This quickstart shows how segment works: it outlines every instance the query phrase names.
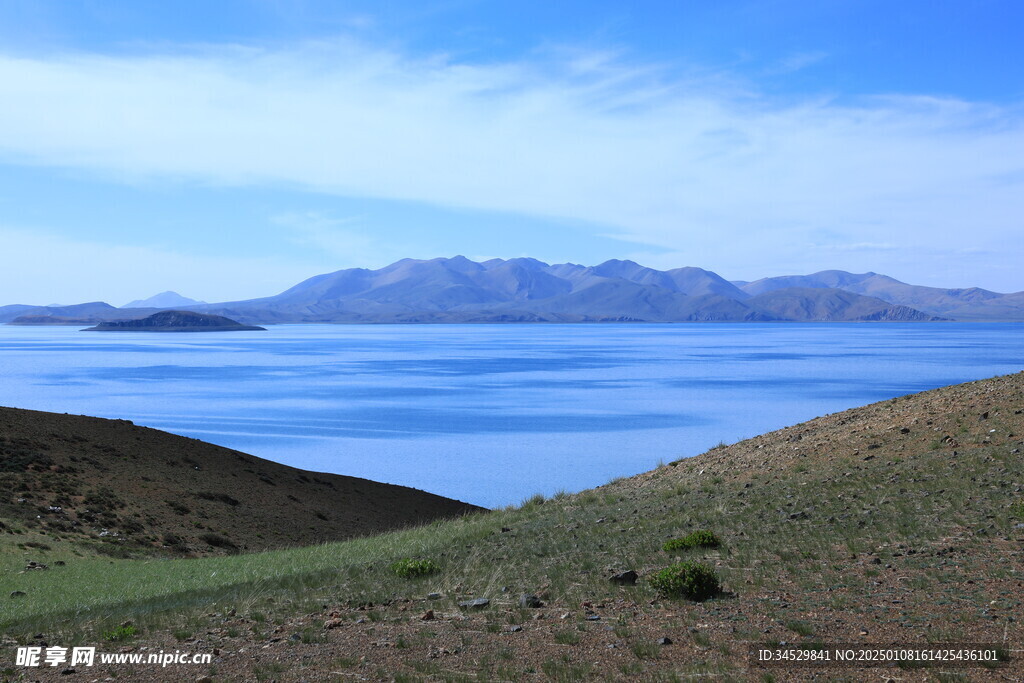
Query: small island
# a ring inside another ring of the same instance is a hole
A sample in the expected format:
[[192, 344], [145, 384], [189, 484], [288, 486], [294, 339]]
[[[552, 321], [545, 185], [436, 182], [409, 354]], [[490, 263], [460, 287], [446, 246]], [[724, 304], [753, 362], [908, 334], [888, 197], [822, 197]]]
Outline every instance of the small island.
[[103, 322], [81, 331], [168, 332], [212, 332], [235, 331], [266, 331], [263, 327], [245, 325], [225, 317], [188, 311], [169, 310], [159, 312], [142, 319]]

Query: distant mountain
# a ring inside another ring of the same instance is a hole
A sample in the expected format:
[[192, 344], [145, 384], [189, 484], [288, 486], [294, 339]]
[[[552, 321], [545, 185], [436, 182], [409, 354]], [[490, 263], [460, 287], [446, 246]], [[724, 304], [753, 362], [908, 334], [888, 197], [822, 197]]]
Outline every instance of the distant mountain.
[[[550, 265], [532, 258], [495, 259], [479, 262], [460, 256], [425, 260], [404, 259], [379, 269], [352, 268], [314, 276], [274, 296], [213, 304], [191, 303], [172, 308], [222, 316], [247, 324], [300, 323], [695, 322], [928, 321], [949, 320], [982, 321], [1024, 321], [1024, 292], [1004, 294], [976, 288], [954, 289], [914, 286], [877, 273], [855, 274], [837, 270], [748, 281], [728, 281], [713, 272], [690, 266], [661, 272], [627, 260], [611, 260], [592, 267], [570, 263]], [[116, 309], [102, 302], [60, 307], [0, 306], [0, 323], [20, 319], [20, 324], [59, 324], [65, 319], [93, 322], [138, 319], [155, 312], [176, 293], [169, 292], [136, 302], [147, 307]]]
[[185, 297], [173, 291], [166, 291], [142, 300], [136, 300], [122, 306], [121, 309], [136, 308], [160, 308], [167, 309], [185, 307], [191, 305], [206, 303], [205, 302]]
[[939, 317], [930, 315], [906, 306], [892, 304], [877, 298], [862, 296], [846, 291], [834, 289], [792, 287], [768, 292], [749, 299], [746, 303], [779, 319], [825, 321], [891, 321], [914, 322], [944, 320]]
[[828, 270], [804, 276], [787, 276], [767, 278], [748, 283], [741, 287], [744, 292], [754, 295], [791, 287], [815, 288], [831, 288], [877, 298], [893, 304], [909, 306], [932, 315], [959, 320], [1024, 320], [1024, 291], [1013, 294], [1002, 294], [978, 288], [948, 289], [910, 285], [887, 276], [874, 273], [856, 274], [835, 270]]
[[675, 322], [745, 321], [750, 322], [791, 321], [935, 320], [939, 317], [876, 298], [830, 289], [833, 294], [825, 297], [813, 287], [780, 295], [759, 297], [707, 270], [691, 267], [660, 271], [630, 261], [611, 260], [592, 267], [568, 263], [551, 265], [530, 258], [494, 259], [480, 263], [458, 256], [426, 260], [404, 259], [378, 270], [348, 269], [315, 276], [275, 296], [258, 299], [188, 307], [250, 323], [297, 322]]
[[17, 305], [0, 307], [0, 322], [9, 322], [20, 320], [17, 324], [74, 324], [95, 323], [109, 320], [138, 318], [154, 311], [150, 309], [118, 309], [104, 302], [90, 302], [66, 306], [48, 306], [44, 307]]

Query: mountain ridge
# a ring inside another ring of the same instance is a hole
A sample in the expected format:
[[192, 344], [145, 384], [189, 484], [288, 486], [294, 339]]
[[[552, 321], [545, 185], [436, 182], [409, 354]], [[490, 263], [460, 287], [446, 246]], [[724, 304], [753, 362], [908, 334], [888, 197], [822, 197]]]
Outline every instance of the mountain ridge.
[[[729, 281], [714, 272], [691, 266], [659, 271], [628, 260], [613, 259], [590, 267], [573, 263], [551, 264], [527, 257], [476, 262], [462, 256], [448, 258], [402, 259], [380, 269], [352, 268], [314, 275], [272, 297], [172, 307], [223, 316], [248, 324], [305, 323], [698, 322], [845, 322], [1024, 321], [1024, 292], [1005, 294], [977, 288], [938, 288], [913, 285], [873, 272], [858, 274], [829, 269], [808, 275], [777, 276], [751, 281]], [[0, 306], [0, 323], [37, 324], [62, 324], [137, 319], [171, 307], [114, 308], [102, 302], [58, 307]]]

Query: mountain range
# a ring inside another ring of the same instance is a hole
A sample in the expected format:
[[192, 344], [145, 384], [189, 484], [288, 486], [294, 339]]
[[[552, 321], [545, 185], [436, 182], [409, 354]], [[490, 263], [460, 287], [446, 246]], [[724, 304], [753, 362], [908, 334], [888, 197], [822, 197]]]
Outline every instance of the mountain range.
[[222, 315], [247, 324], [290, 323], [692, 322], [924, 321], [1024, 321], [1024, 292], [1004, 294], [977, 288], [947, 289], [911, 285], [877, 273], [854, 274], [837, 270], [748, 281], [729, 281], [713, 272], [692, 266], [660, 271], [626, 260], [610, 260], [593, 267], [568, 263], [551, 265], [531, 258], [495, 259], [479, 262], [460, 256], [426, 260], [404, 259], [378, 270], [355, 268], [314, 276], [275, 296], [223, 303], [161, 303], [164, 294], [137, 302], [148, 306], [118, 309], [101, 302], [58, 307], [0, 306], [0, 321], [27, 324], [74, 324], [138, 318], [170, 308]]

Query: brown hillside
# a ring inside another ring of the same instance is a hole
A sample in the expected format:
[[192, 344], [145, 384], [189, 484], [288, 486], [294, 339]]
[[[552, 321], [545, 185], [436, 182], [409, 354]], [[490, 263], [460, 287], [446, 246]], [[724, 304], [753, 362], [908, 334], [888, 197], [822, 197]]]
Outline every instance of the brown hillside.
[[222, 447], [117, 420], [5, 408], [0, 410], [0, 532], [19, 527], [92, 544], [104, 552], [119, 555], [141, 551], [202, 554], [304, 545], [371, 534], [475, 511], [478, 507], [414, 489], [345, 476], [307, 472]]

